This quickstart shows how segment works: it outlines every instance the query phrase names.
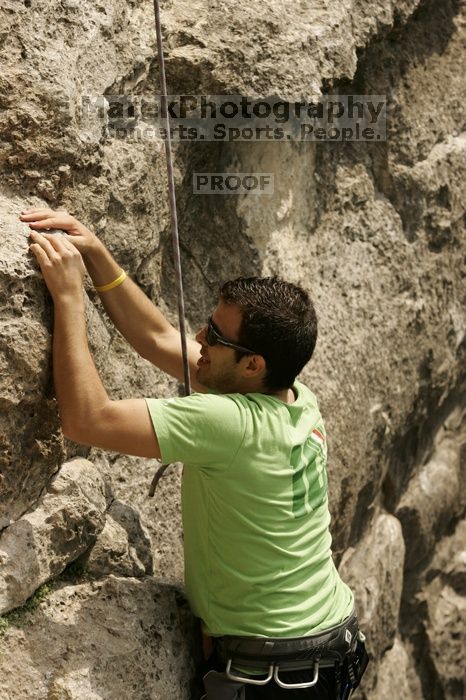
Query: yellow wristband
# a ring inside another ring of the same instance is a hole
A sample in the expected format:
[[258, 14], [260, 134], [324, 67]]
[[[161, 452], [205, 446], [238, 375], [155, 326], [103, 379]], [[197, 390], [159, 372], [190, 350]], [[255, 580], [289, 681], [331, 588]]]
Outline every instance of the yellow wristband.
[[96, 291], [100, 292], [104, 292], [112, 289], [118, 286], [125, 280], [127, 276], [126, 272], [122, 270], [121, 273], [116, 279], [109, 283], [101, 286], [95, 286]]

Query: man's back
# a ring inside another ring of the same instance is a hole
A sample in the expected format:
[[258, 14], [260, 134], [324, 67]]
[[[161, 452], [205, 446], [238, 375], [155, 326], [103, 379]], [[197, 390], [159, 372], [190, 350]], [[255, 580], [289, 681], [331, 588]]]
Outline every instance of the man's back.
[[164, 461], [182, 460], [185, 464], [182, 498], [185, 547], [185, 579], [187, 594], [194, 613], [203, 620], [206, 632], [213, 636], [226, 635], [284, 637], [305, 636], [336, 625], [348, 616], [353, 608], [353, 593], [341, 580], [332, 560], [327, 489], [325, 428], [313, 393], [301, 383], [294, 382], [295, 402], [288, 404], [268, 394], [196, 394], [183, 399], [147, 400]]

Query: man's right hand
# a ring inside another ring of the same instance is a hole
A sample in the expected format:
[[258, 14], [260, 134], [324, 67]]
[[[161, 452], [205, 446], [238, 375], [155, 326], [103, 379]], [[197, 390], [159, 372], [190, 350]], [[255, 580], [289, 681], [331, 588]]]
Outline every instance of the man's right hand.
[[[179, 331], [172, 325], [132, 279], [128, 275], [123, 284], [100, 294], [101, 302], [115, 326], [137, 352], [142, 357], [180, 381], [184, 380], [184, 372], [181, 349], [181, 339]], [[103, 243], [94, 234], [75, 218], [64, 211], [31, 208], [21, 212], [20, 220], [29, 225], [31, 229], [39, 231], [50, 228], [66, 231], [65, 237], [76, 247], [83, 257], [85, 265], [94, 285], [103, 285], [117, 278], [121, 272], [121, 268]], [[192, 387], [194, 391], [205, 392], [206, 388], [197, 382], [197, 363], [200, 356], [200, 343], [188, 337], [188, 348]]]
[[90, 254], [98, 244], [98, 237], [79, 221], [65, 211], [54, 211], [50, 209], [41, 209], [31, 208], [21, 211], [20, 220], [28, 224], [31, 229], [39, 231], [45, 229], [58, 229], [66, 232], [66, 237], [79, 251], [84, 256]]

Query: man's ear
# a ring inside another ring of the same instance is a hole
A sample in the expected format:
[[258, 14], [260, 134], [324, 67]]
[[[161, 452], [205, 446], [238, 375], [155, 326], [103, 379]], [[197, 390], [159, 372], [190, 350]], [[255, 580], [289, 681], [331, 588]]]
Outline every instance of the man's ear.
[[258, 354], [250, 355], [243, 358], [244, 364], [243, 370], [244, 376], [249, 378], [261, 375], [265, 373], [266, 367], [266, 362], [263, 356]]

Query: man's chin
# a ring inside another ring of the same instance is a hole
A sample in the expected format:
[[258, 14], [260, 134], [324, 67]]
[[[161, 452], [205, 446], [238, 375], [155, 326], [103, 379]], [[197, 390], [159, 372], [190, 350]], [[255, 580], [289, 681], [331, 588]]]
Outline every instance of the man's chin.
[[208, 374], [205, 370], [205, 367], [201, 366], [196, 369], [196, 378], [199, 383], [208, 388], [212, 389], [216, 387], [211, 386], [211, 382], [209, 380]]
[[218, 385], [214, 378], [210, 377], [207, 369], [209, 365], [203, 366], [197, 368], [196, 373], [196, 378], [198, 382], [208, 389], [220, 393], [227, 393], [224, 387]]

